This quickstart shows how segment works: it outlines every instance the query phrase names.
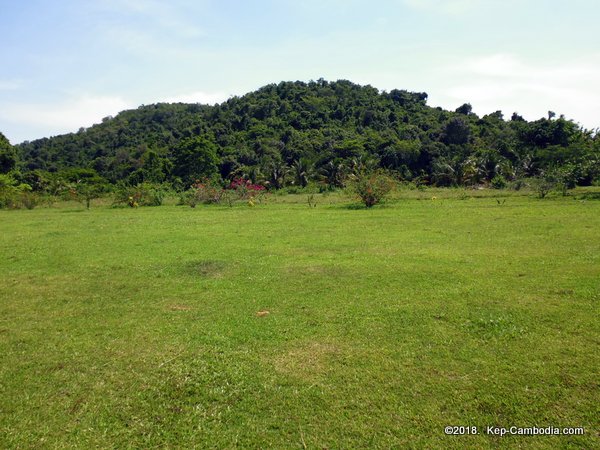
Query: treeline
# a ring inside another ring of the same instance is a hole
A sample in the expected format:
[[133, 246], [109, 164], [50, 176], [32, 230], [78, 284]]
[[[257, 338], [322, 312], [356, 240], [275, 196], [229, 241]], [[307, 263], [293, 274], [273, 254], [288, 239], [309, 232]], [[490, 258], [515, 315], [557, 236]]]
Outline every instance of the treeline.
[[491, 185], [501, 187], [516, 180], [551, 174], [570, 186], [600, 183], [600, 137], [551, 111], [546, 118], [528, 122], [515, 113], [506, 121], [500, 111], [480, 117], [473, 113], [470, 104], [465, 104], [453, 112], [427, 106], [427, 94], [396, 90], [381, 92], [370, 86], [360, 86], [347, 81], [330, 82], [320, 80], [309, 82], [285, 82], [269, 85], [242, 97], [234, 97], [219, 105], [177, 104], [157, 104], [139, 107], [104, 119], [102, 123], [74, 133], [22, 143], [14, 148], [5, 143], [0, 150], [0, 171], [11, 172], [13, 181], [31, 186], [34, 190], [45, 189], [58, 177], [76, 178], [79, 171], [87, 177], [100, 179], [110, 184], [166, 183], [182, 191], [199, 179], [213, 179], [226, 185], [239, 178], [272, 189], [291, 185], [300, 186], [316, 183], [325, 188], [341, 187], [356, 169], [385, 169], [399, 179], [415, 183], [442, 186], [467, 185]]

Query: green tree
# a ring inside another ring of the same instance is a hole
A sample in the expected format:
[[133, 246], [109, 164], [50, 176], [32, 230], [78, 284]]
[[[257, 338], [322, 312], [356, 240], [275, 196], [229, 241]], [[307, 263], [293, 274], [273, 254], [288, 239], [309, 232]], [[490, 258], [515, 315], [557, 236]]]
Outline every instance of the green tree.
[[292, 167], [295, 178], [295, 182], [302, 187], [306, 187], [308, 185], [309, 181], [313, 174], [313, 169], [312, 165], [308, 160], [301, 158], [293, 163]]
[[8, 173], [15, 169], [17, 162], [17, 156], [15, 150], [11, 145], [7, 138], [0, 132], [0, 173]]
[[466, 103], [462, 105], [455, 110], [456, 113], [466, 115], [470, 115], [472, 112], [472, 105], [468, 103]]
[[348, 169], [342, 161], [338, 160], [331, 160], [321, 167], [319, 171], [321, 178], [322, 182], [327, 185], [330, 189], [335, 188], [343, 188], [348, 175]]
[[88, 210], [93, 199], [99, 198], [108, 191], [108, 186], [106, 180], [98, 175], [93, 169], [72, 169], [62, 172], [58, 175], [67, 183], [68, 193], [71, 198], [85, 204]]
[[362, 156], [364, 153], [364, 144], [361, 140], [357, 139], [345, 139], [340, 142], [334, 147], [334, 151], [337, 157], [345, 159], [356, 158]]
[[276, 189], [282, 188], [285, 184], [287, 176], [290, 172], [290, 168], [282, 161], [271, 161], [266, 167], [266, 172], [268, 175], [268, 179], [269, 185]]
[[[230, 180], [245, 174], [256, 182], [270, 180], [270, 187], [282, 186], [294, 177], [301, 186], [307, 181], [302, 168], [293, 165], [302, 158], [312, 162], [330, 186], [341, 186], [350, 171], [353, 159], [377, 159], [379, 168], [387, 168], [408, 181], [416, 177], [444, 185], [488, 182], [500, 173], [506, 180], [537, 175], [552, 168], [570, 164], [580, 166], [577, 184], [592, 184], [598, 181], [598, 134], [582, 130], [578, 124], [559, 115], [528, 122], [516, 113], [506, 122], [500, 111], [479, 118], [467, 102], [454, 111], [428, 107], [426, 94], [395, 90], [385, 94], [370, 86], [362, 86], [343, 80], [332, 82], [321, 80], [314, 82], [285, 82], [269, 85], [240, 97], [234, 97], [219, 105], [154, 104], [123, 112], [101, 123], [74, 133], [22, 143], [15, 147], [19, 159], [16, 166], [25, 174], [37, 169], [53, 173], [70, 168], [93, 168], [102, 176], [114, 183], [124, 180], [129, 184], [169, 181], [179, 188], [187, 188], [195, 178], [214, 175], [213, 164], [216, 160], [221, 178]], [[292, 166], [293, 172], [282, 177], [284, 171], [272, 166], [273, 161]], [[15, 165], [13, 154], [4, 153], [4, 170]], [[504, 160], [509, 171], [500, 172], [499, 166]]]
[[447, 123], [444, 132], [444, 142], [449, 145], [452, 144], [459, 145], [463, 145], [468, 143], [471, 134], [469, 124], [464, 118], [455, 117]]
[[218, 163], [217, 148], [215, 144], [203, 136], [196, 136], [183, 140], [177, 147], [175, 153], [173, 172], [176, 176], [180, 177], [184, 184], [188, 186], [198, 179], [207, 178], [212, 178], [218, 171]]
[[155, 151], [149, 150], [141, 157], [142, 167], [138, 169], [129, 175], [128, 180], [131, 185], [134, 185], [146, 182], [158, 184], [163, 183], [171, 169], [172, 163], [167, 159], [161, 156]]

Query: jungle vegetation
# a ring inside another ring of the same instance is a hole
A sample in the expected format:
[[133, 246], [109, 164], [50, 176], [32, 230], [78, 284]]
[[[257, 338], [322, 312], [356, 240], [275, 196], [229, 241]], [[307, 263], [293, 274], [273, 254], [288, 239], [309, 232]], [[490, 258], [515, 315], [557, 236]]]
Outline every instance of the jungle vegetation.
[[453, 111], [427, 106], [427, 94], [397, 90], [388, 92], [342, 80], [331, 82], [322, 80], [271, 84], [241, 97], [235, 97], [216, 105], [158, 103], [124, 111], [113, 117], [106, 117], [101, 123], [73, 133], [24, 142], [12, 147], [3, 136], [0, 140], [0, 172], [11, 175], [12, 184], [30, 186], [34, 191], [48, 189], [57, 180], [91, 178], [110, 184], [166, 183], [178, 189], [186, 189], [198, 179], [212, 179], [226, 184], [241, 178], [271, 189], [292, 185], [303, 187], [312, 182], [331, 188], [342, 187], [352, 173], [367, 169], [388, 171], [401, 180], [438, 186], [488, 185], [502, 187], [515, 180], [551, 174], [570, 187], [595, 184], [600, 180], [600, 139], [595, 131], [582, 128], [573, 121], [549, 111], [547, 117], [528, 122], [515, 112], [507, 120], [501, 111], [479, 117], [468, 102]]

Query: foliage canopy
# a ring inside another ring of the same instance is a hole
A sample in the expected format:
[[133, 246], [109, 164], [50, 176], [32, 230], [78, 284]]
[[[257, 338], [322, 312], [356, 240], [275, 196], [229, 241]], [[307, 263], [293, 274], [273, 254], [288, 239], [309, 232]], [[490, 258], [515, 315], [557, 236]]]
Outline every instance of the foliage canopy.
[[[488, 183], [497, 177], [510, 181], [516, 178], [538, 176], [546, 171], [569, 164], [578, 167], [576, 184], [589, 185], [600, 178], [600, 140], [597, 135], [560, 116], [551, 115], [529, 123], [515, 112], [507, 122], [500, 111], [479, 118], [467, 102], [454, 112], [426, 105], [427, 94], [396, 90], [382, 92], [370, 86], [361, 86], [345, 80], [330, 82], [321, 79], [309, 82], [284, 82], [269, 85], [241, 97], [233, 97], [219, 105], [211, 106], [196, 104], [152, 104], [123, 112], [98, 124], [74, 133], [22, 143], [16, 147], [19, 158], [18, 169], [23, 172], [40, 171], [57, 172], [70, 168], [93, 169], [112, 184], [121, 181], [134, 185], [143, 182], [183, 183], [185, 188], [201, 177], [220, 176], [226, 183], [239, 177], [274, 188], [292, 184], [304, 186], [311, 181], [334, 186], [343, 185], [355, 159], [373, 159], [378, 167], [395, 172], [399, 178], [441, 185], [464, 185]], [[10, 161], [2, 167], [12, 167]]]

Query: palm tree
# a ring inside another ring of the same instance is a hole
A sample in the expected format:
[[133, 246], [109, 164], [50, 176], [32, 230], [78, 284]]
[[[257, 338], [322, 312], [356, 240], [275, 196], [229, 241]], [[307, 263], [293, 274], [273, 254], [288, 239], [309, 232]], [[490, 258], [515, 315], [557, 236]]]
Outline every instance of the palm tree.
[[285, 177], [289, 174], [290, 170], [289, 166], [281, 161], [272, 161], [267, 167], [268, 176], [270, 185], [274, 187], [275, 189], [279, 189], [283, 187], [285, 183]]
[[332, 160], [320, 168], [320, 174], [322, 179], [328, 186], [332, 188], [339, 187], [343, 187], [347, 176], [347, 169], [343, 162], [336, 162]]
[[292, 163], [292, 168], [295, 178], [296, 183], [302, 187], [306, 187], [309, 181], [313, 174], [313, 167], [311, 163], [306, 159], [302, 158]]

